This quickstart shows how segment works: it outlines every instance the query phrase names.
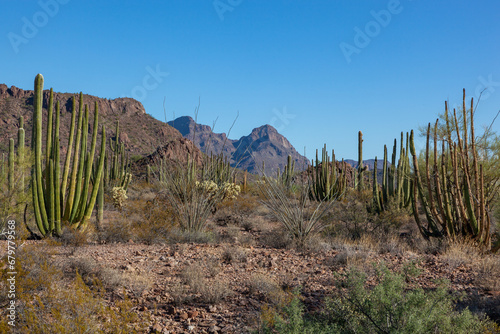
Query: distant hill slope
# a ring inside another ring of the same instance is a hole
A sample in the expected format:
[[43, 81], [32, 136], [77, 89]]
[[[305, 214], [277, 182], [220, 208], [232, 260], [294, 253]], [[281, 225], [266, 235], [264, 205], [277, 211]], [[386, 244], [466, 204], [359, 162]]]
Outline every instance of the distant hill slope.
[[[120, 137], [124, 144], [126, 150], [132, 155], [140, 155], [145, 156], [151, 154], [159, 147], [164, 145], [169, 141], [181, 139], [182, 135], [174, 128], [148, 115], [140, 102], [130, 98], [105, 99], [89, 95], [83, 95], [83, 103], [89, 105], [91, 125], [93, 120], [94, 102], [98, 101], [100, 124], [106, 125], [106, 131], [108, 139], [115, 136], [116, 121], [120, 121]], [[17, 138], [18, 121], [20, 114], [24, 117], [26, 136], [26, 145], [31, 142], [33, 107], [33, 100], [34, 92], [30, 90], [23, 90], [13, 86], [9, 88], [4, 84], [0, 84], [0, 152], [8, 152], [8, 138]], [[72, 98], [78, 94], [54, 92], [54, 101], [60, 101], [61, 109], [60, 127], [61, 145], [61, 153], [65, 154], [69, 134], [72, 106]], [[44, 110], [44, 130], [46, 127], [49, 91], [45, 89], [43, 102]], [[77, 98], [77, 112], [78, 110], [78, 96]]]
[[295, 163], [295, 169], [299, 171], [304, 169], [310, 164], [307, 158], [299, 154], [287, 139], [277, 132], [275, 128], [269, 125], [264, 125], [258, 128], [253, 129], [248, 136], [244, 136], [237, 140], [227, 138], [224, 133], [213, 133], [211, 127], [206, 125], [198, 124], [189, 116], [183, 116], [167, 123], [175, 128], [185, 137], [193, 141], [203, 152], [208, 154], [213, 153], [218, 154], [221, 152], [230, 159], [232, 165], [255, 174], [260, 173], [263, 161], [265, 165], [265, 174], [272, 175], [276, 172], [278, 167], [282, 171], [287, 162], [288, 155], [291, 155]]

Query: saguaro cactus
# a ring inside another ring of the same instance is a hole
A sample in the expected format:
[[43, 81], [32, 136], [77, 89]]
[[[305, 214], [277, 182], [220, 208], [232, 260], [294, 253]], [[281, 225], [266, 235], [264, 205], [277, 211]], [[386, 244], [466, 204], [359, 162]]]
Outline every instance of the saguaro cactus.
[[[40, 232], [44, 236], [61, 234], [61, 224], [63, 219], [71, 224], [74, 228], [85, 229], [95, 204], [103, 167], [106, 141], [104, 125], [102, 130], [101, 149], [101, 155], [95, 181], [89, 198], [90, 184], [90, 172], [92, 168], [98, 128], [98, 110], [96, 104], [92, 142], [90, 152], [87, 152], [88, 112], [87, 107], [84, 120], [81, 112], [82, 98], [80, 102], [80, 110], [77, 140], [75, 144], [76, 150], [68, 196], [66, 194], [65, 181], [68, 176], [72, 150], [68, 148], [63, 176], [63, 181], [61, 185], [60, 166], [60, 140], [59, 136], [60, 116], [59, 103], [56, 104], [55, 119], [53, 119], [52, 90], [49, 99], [49, 114], [45, 157], [48, 161], [44, 165], [42, 159], [42, 113], [43, 91], [43, 76], [39, 73], [35, 79], [34, 120], [33, 125], [33, 149], [35, 153], [35, 165], [33, 169], [32, 192], [36, 223]], [[70, 142], [72, 145], [72, 133], [70, 129]], [[65, 215], [61, 218], [63, 207]], [[80, 148], [80, 155], [78, 158], [78, 148]], [[73, 114], [72, 118], [73, 122], [75, 118]]]

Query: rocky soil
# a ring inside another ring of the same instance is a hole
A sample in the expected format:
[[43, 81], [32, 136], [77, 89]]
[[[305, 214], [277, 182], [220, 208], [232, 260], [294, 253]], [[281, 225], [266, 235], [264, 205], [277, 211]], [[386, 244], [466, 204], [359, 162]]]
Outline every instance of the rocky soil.
[[[383, 262], [391, 269], [397, 270], [410, 261], [415, 261], [422, 272], [415, 283], [427, 289], [435, 288], [435, 279], [444, 278], [450, 281], [452, 290], [465, 293], [467, 297], [462, 306], [468, 306], [473, 311], [485, 312], [498, 322], [500, 318], [500, 285], [497, 277], [490, 277], [476, 264], [453, 255], [425, 254], [412, 251], [403, 243], [395, 242], [384, 247], [370, 245], [328, 242], [319, 242], [315, 250], [278, 249], [256, 242], [249, 242], [263, 237], [265, 228], [250, 231], [230, 225], [231, 237], [224, 232], [229, 226], [217, 226], [220, 235], [227, 235], [217, 243], [202, 244], [188, 243], [144, 245], [132, 242], [105, 244], [94, 243], [81, 246], [54, 246], [52, 260], [64, 269], [79, 261], [94, 263], [101, 268], [110, 268], [122, 274], [136, 277], [135, 281], [125, 285], [127, 296], [133, 299], [136, 306], [133, 310], [148, 322], [149, 333], [248, 333], [257, 330], [263, 308], [278, 303], [283, 293], [297, 287], [301, 287], [301, 297], [310, 312], [320, 310], [325, 297], [335, 289], [336, 275], [345, 272], [349, 266], [359, 266], [369, 273], [368, 284], [374, 282], [373, 264], [379, 265]], [[106, 294], [106, 299], [111, 303], [124, 298], [123, 290], [117, 289]], [[205, 287], [194, 292], [185, 281], [193, 286], [197, 281]], [[7, 248], [1, 241], [0, 257]], [[34, 243], [45, 241], [27, 241]]]

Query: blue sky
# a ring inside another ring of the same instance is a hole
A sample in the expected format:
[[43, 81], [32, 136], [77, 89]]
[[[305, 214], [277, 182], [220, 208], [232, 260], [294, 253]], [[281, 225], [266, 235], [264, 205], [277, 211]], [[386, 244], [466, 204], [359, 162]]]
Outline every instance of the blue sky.
[[[125, 96], [138, 98], [144, 105], [146, 112], [163, 121], [163, 101], [165, 97], [167, 119], [192, 114], [200, 98], [199, 122], [210, 125], [217, 119], [215, 132], [227, 132], [239, 111], [239, 117], [229, 137], [237, 139], [264, 124], [272, 124], [303, 154], [305, 146], [309, 158], [326, 143], [329, 150], [334, 148], [338, 158], [357, 158], [357, 131], [364, 132], [364, 158], [382, 157], [384, 144], [390, 145], [400, 134], [435, 120], [448, 99], [452, 105], [461, 103], [462, 88], [466, 88], [468, 97], [476, 97], [485, 89], [476, 117], [476, 125], [489, 125], [500, 108], [500, 1], [430, 1], [418, 0], [362, 1], [206, 0], [117, 1], [73, 0], [3, 1], [0, 17], [0, 82], [32, 90], [35, 74], [43, 73], [46, 86], [64, 92], [80, 92], [110, 98]], [[500, 130], [500, 120], [493, 129]], [[423, 138], [416, 144], [422, 148]]]

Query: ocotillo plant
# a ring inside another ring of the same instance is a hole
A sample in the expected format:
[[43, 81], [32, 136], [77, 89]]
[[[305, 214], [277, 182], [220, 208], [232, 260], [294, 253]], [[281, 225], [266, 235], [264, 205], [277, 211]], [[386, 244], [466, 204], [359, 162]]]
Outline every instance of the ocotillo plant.
[[378, 186], [377, 175], [377, 168], [374, 169], [373, 177], [374, 179], [373, 195], [375, 208], [379, 212], [386, 210], [389, 202], [392, 201], [396, 203], [397, 207], [401, 209], [410, 206], [411, 202], [412, 190], [413, 183], [410, 176], [410, 164], [408, 154], [409, 137], [407, 132], [406, 139], [406, 148], [403, 147], [403, 141], [404, 135], [402, 131], [401, 135], [400, 152], [398, 161], [396, 165], [397, 140], [395, 138], [390, 168], [388, 167], [387, 154], [387, 146], [384, 144], [383, 178], [381, 188], [380, 190]]
[[[449, 119], [447, 104], [445, 104], [446, 136], [439, 145], [437, 136], [438, 124], [438, 119], [432, 132], [430, 123], [428, 124], [425, 159], [425, 175], [421, 175], [415, 150], [413, 135], [413, 130], [410, 136], [410, 148], [413, 160], [415, 179], [414, 197], [413, 202], [415, 219], [421, 233], [425, 238], [436, 237], [453, 237], [459, 235], [472, 238], [479, 244], [486, 247], [490, 246], [490, 217], [488, 213], [489, 209], [485, 199], [483, 168], [480, 164], [475, 142], [473, 101], [471, 98], [470, 115], [470, 123], [467, 122], [467, 111], [465, 105], [465, 91], [464, 89], [463, 102], [463, 127], [461, 131], [457, 118], [455, 109], [453, 115], [456, 127], [452, 130], [452, 125]], [[419, 200], [426, 217], [426, 222], [421, 221], [417, 208]], [[433, 155], [431, 158], [430, 138], [433, 132]], [[452, 140], [452, 131], [456, 131], [457, 141]], [[438, 146], [441, 146], [441, 150], [438, 154]]]
[[312, 164], [309, 175], [310, 190], [309, 192], [310, 198], [319, 201], [335, 199], [343, 195], [347, 187], [347, 179], [345, 169], [345, 163], [342, 159], [342, 167], [339, 172], [337, 169], [334, 151], [332, 149], [332, 160], [331, 164], [325, 144], [322, 150], [322, 158], [320, 163], [318, 156], [318, 150], [316, 150], [316, 161], [312, 160]]
[[[65, 195], [65, 188], [61, 188], [60, 165], [60, 151], [59, 122], [60, 116], [59, 103], [56, 104], [55, 121], [50, 115], [47, 126], [46, 150], [45, 156], [48, 161], [43, 169], [42, 152], [42, 114], [43, 92], [43, 76], [39, 73], [35, 79], [34, 114], [32, 144], [35, 155], [35, 164], [32, 174], [32, 192], [36, 223], [41, 234], [45, 236], [61, 234], [61, 224], [63, 219], [68, 222], [74, 227], [82, 230], [86, 228], [95, 204], [101, 176], [104, 165], [105, 143], [105, 128], [102, 129], [101, 154], [96, 180], [90, 194], [90, 173], [92, 169], [98, 129], [98, 115], [97, 102], [95, 107], [94, 126], [90, 151], [87, 152], [88, 107], [85, 108], [85, 117], [80, 111], [74, 162], [68, 196]], [[65, 168], [69, 168], [71, 157], [71, 150], [68, 149]], [[54, 108], [49, 105], [49, 116]], [[49, 101], [53, 101], [51, 90]], [[63, 175], [69, 175], [69, 171], [64, 171]], [[78, 147], [81, 151], [78, 158]], [[70, 140], [74, 137], [70, 133]]]

